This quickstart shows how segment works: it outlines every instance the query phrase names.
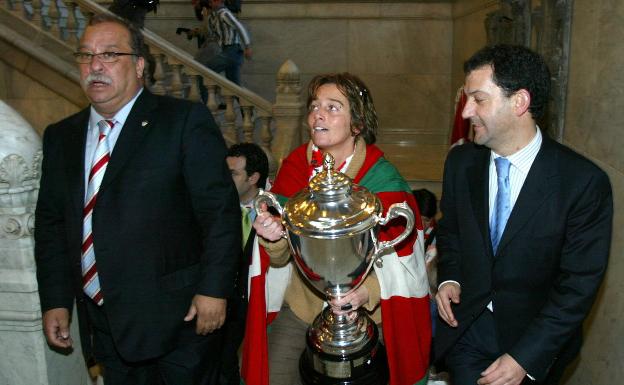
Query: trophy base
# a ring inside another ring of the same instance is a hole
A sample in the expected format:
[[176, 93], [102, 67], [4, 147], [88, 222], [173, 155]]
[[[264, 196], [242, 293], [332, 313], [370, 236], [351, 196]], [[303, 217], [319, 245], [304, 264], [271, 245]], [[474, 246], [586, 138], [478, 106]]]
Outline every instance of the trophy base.
[[302, 354], [299, 363], [299, 371], [303, 385], [386, 385], [389, 377], [385, 347], [379, 342], [377, 329], [375, 324], [375, 337], [359, 352], [346, 356], [337, 356], [317, 351], [308, 345], [306, 349]]

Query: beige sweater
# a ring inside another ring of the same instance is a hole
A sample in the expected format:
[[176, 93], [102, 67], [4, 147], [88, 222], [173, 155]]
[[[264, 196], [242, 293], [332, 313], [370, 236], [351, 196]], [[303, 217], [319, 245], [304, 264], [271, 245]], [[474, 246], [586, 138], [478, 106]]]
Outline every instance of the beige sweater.
[[[310, 324], [323, 308], [324, 298], [314, 289], [305, 280], [297, 268], [295, 268], [285, 294], [285, 301], [297, 317]], [[293, 263], [287, 241], [283, 238], [275, 242], [271, 242], [259, 237], [260, 244], [264, 246], [270, 257], [272, 266], [283, 266], [288, 263]], [[369, 302], [364, 306], [375, 322], [381, 323], [380, 300], [380, 286], [373, 269], [371, 272], [366, 278], [363, 283], [368, 290], [369, 296]], [[366, 152], [366, 143], [360, 138], [357, 142], [354, 154], [345, 174], [351, 178], [354, 179], [364, 163]], [[310, 141], [307, 151], [307, 155], [308, 163], [311, 159], [312, 153], [312, 144]]]

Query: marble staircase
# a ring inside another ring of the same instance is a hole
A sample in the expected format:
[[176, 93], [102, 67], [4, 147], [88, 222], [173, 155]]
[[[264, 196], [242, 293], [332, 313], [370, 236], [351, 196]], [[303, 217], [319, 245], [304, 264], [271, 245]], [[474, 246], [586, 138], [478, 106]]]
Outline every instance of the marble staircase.
[[[156, 82], [148, 86], [155, 92], [193, 99], [198, 99], [195, 78], [202, 76], [208, 86], [209, 98], [207, 104], [221, 123], [222, 130], [229, 144], [242, 140], [254, 140], [267, 149], [273, 156], [273, 168], [277, 167], [280, 159], [305, 138], [301, 133], [302, 104], [300, 96], [302, 89], [297, 66], [288, 60], [278, 71], [276, 85], [275, 102], [271, 103], [247, 90], [233, 84], [193, 60], [189, 54], [152, 31], [145, 30], [146, 39], [156, 59]], [[78, 75], [71, 57], [72, 48], [84, 27], [84, 19], [90, 13], [105, 11], [102, 3], [88, 0], [62, 0], [51, 3], [54, 7], [42, 8], [40, 2], [28, 2], [20, 0], [0, 0], [0, 46], [11, 47], [15, 54], [34, 57], [40, 64], [36, 71], [40, 80], [61, 93], [78, 105], [86, 105], [77, 83]], [[403, 175], [413, 188], [427, 188], [439, 195], [441, 189], [442, 169], [447, 150], [447, 137], [439, 131], [428, 131], [421, 128], [398, 128], [384, 127], [383, 119], [378, 138], [378, 144]], [[227, 107], [225, 111], [217, 109], [219, 102], [225, 102]], [[57, 85], [62, 77], [70, 80], [63, 86]], [[14, 50], [11, 44], [20, 48]], [[25, 73], [30, 68], [24, 66]]]

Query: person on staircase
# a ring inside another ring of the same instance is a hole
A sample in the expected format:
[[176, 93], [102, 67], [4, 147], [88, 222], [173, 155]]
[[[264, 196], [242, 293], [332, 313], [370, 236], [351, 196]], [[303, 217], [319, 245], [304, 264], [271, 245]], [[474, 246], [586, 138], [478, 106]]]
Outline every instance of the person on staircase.
[[211, 12], [208, 18], [208, 25], [212, 33], [217, 36], [218, 41], [221, 48], [221, 53], [217, 54], [204, 63], [209, 68], [216, 72], [220, 72], [225, 71], [226, 78], [234, 83], [240, 85], [240, 69], [243, 63], [244, 58], [251, 59], [252, 55], [251, 42], [250, 37], [247, 30], [234, 15], [225, 5], [223, 0], [208, 0], [208, 2]]

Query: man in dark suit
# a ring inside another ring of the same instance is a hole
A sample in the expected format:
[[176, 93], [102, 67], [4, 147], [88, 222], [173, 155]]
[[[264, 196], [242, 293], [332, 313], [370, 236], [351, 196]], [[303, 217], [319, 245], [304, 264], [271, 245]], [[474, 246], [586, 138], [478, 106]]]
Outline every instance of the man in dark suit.
[[247, 311], [247, 279], [255, 233], [252, 224], [256, 215], [253, 203], [261, 188], [265, 188], [269, 169], [267, 156], [258, 145], [251, 143], [242, 143], [233, 145], [229, 148], [226, 159], [238, 192], [242, 214], [242, 230], [243, 238], [240, 265], [236, 283], [238, 296], [230, 302], [228, 310], [228, 319], [223, 328], [225, 338], [220, 385], [240, 385], [240, 372], [238, 362], [238, 351], [244, 336]]
[[612, 197], [610, 183], [605, 173], [587, 159], [542, 134], [535, 122], [544, 112], [549, 95], [550, 74], [544, 60], [536, 53], [519, 46], [499, 45], [483, 48], [464, 64], [466, 104], [462, 113], [474, 126], [474, 143], [455, 147], [448, 156], [445, 167], [438, 238], [438, 278], [441, 283], [436, 298], [440, 315], [435, 342], [436, 357], [445, 355], [454, 385], [474, 384], [515, 385], [522, 383], [557, 384], [565, 367], [578, 354], [581, 344], [582, 324], [591, 307], [607, 266], [612, 226]]
[[91, 103], [90, 107], [47, 128], [44, 135], [42, 176], [36, 212], [35, 249], [44, 331], [50, 346], [67, 349], [73, 344], [68, 329], [70, 310], [76, 297], [83, 345], [104, 367], [106, 384], [119, 385], [188, 384], [213, 383], [218, 371], [219, 351], [222, 343], [221, 328], [226, 316], [226, 299], [234, 294], [234, 281], [238, 265], [236, 249], [240, 246], [240, 212], [235, 188], [225, 161], [226, 149], [222, 136], [205, 106], [167, 97], [156, 96], [144, 89], [142, 79], [144, 66], [142, 34], [136, 28], [112, 16], [96, 15], [88, 23], [75, 56], [79, 65], [82, 87]]

